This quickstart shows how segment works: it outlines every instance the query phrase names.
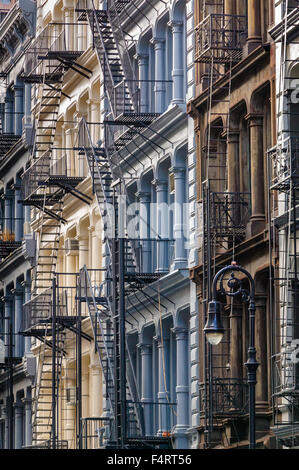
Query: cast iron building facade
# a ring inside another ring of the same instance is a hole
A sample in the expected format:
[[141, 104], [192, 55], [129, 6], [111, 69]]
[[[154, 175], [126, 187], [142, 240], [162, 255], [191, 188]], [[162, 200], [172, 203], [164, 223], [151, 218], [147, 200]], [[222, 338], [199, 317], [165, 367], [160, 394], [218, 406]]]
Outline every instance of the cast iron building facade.
[[272, 327], [273, 350], [271, 354], [272, 370], [272, 397], [274, 417], [273, 430], [279, 444], [286, 448], [293, 448], [298, 446], [298, 404], [298, 360], [297, 356], [298, 340], [298, 244], [297, 215], [298, 199], [297, 195], [298, 181], [298, 118], [299, 48], [298, 44], [299, 28], [299, 10], [297, 2], [287, 1], [277, 5], [275, 9], [275, 21], [270, 30], [270, 34], [276, 45], [276, 133], [275, 146], [268, 149], [269, 184], [269, 223], [271, 238], [271, 250], [270, 254], [273, 268], [270, 272], [272, 291], [271, 290], [273, 316], [276, 320]]
[[[249, 271], [254, 279], [256, 288], [256, 345], [258, 363], [256, 393], [256, 434], [258, 446], [272, 447], [277, 445], [271, 429], [273, 423], [272, 406], [272, 367], [271, 362], [272, 340], [271, 327], [273, 320], [271, 307], [269, 273], [271, 264], [269, 257], [268, 193], [266, 156], [268, 148], [275, 144], [275, 50], [272, 38], [268, 31], [274, 24], [274, 2], [249, 1], [196, 2], [195, 51], [196, 81], [196, 97], [188, 103], [188, 112], [194, 119], [197, 153], [198, 209], [199, 245], [199, 255], [198, 266], [191, 270], [191, 278], [196, 285], [199, 304], [199, 333], [200, 337], [198, 403], [200, 422], [198, 429], [198, 448], [248, 447], [248, 396], [246, 363], [248, 343], [248, 306], [239, 299], [226, 296], [218, 292], [223, 308], [222, 313], [225, 331], [223, 341], [217, 346], [211, 346], [206, 342], [203, 331], [207, 316], [207, 306], [211, 293], [211, 281], [218, 270], [234, 261]], [[249, 289], [244, 279], [242, 287]]]
[[[38, 359], [33, 408], [33, 446], [83, 448], [111, 446], [161, 446], [183, 448], [191, 446], [190, 433], [197, 412], [196, 400], [191, 407], [190, 382], [196, 382], [196, 371], [191, 369], [190, 347], [197, 346], [195, 287], [190, 283], [188, 270], [195, 242], [195, 164], [192, 120], [186, 115], [186, 101], [193, 96], [193, 2], [177, 1], [119, 1], [97, 2], [48, 2], [38, 6], [37, 35], [25, 57], [24, 80], [33, 85], [32, 106], [35, 117], [35, 136], [27, 170], [22, 177], [21, 197], [24, 205], [32, 207], [31, 225], [37, 236], [37, 252], [32, 277], [31, 300], [24, 305], [24, 334], [35, 338], [32, 350]], [[76, 223], [78, 204], [71, 209], [74, 196], [84, 205], [94, 207], [95, 212]], [[87, 343], [94, 349], [91, 368], [101, 370], [88, 378]], [[100, 70], [100, 81], [93, 84], [88, 98], [84, 88], [95, 80], [97, 66]], [[193, 237], [189, 239], [189, 220]]]
[[35, 250], [34, 236], [30, 228], [30, 214], [24, 208], [20, 200], [20, 188], [22, 175], [25, 170], [31, 141], [32, 129], [30, 114], [30, 86], [24, 84], [22, 77], [24, 53], [35, 34], [35, 24], [36, 10], [35, 3], [29, 0], [22, 0], [1, 6], [0, 40], [1, 96], [0, 172], [1, 186], [0, 235], [0, 279], [1, 342], [0, 387], [1, 413], [0, 446], [7, 449], [18, 448], [31, 444], [31, 408], [32, 388], [35, 372], [35, 360], [32, 355], [30, 338], [23, 338], [23, 318], [22, 307], [24, 302], [30, 298], [31, 279], [30, 272]]

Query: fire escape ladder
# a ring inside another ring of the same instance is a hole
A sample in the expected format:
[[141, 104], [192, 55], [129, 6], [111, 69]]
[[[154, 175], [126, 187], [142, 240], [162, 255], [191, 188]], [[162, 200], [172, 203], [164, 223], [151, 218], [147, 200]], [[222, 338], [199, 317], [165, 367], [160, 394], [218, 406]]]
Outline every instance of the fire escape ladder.
[[[42, 222], [40, 227], [38, 248], [37, 253], [37, 263], [33, 270], [33, 294], [35, 295], [39, 292], [48, 288], [51, 287], [54, 273], [55, 273], [58, 255], [60, 235], [61, 231], [61, 224], [60, 220], [57, 220], [50, 216], [47, 216], [43, 210], [42, 215]], [[56, 204], [55, 213], [60, 216], [62, 215], [63, 206], [63, 202], [61, 200]], [[46, 193], [45, 198], [46, 200]]]
[[128, 88], [126, 84], [122, 64], [119, 57], [119, 53], [116, 45], [107, 13], [105, 10], [95, 10], [93, 2], [90, 10], [87, 10], [87, 16], [92, 33], [95, 50], [104, 75], [105, 86], [110, 106], [114, 119], [116, 119], [124, 114], [130, 114], [134, 113], [134, 109]]
[[[232, 67], [242, 59], [242, 47], [246, 38], [246, 17], [238, 15], [232, 15], [220, 14], [216, 4], [214, 14], [209, 7], [209, 13], [195, 29], [195, 62], [201, 64], [203, 82], [207, 91], [207, 138], [205, 150], [206, 168], [205, 180], [202, 189], [203, 219], [202, 258], [203, 270], [202, 276], [203, 290], [203, 322], [207, 319], [208, 303], [211, 299], [211, 281], [215, 274], [216, 264], [216, 257], [220, 249], [232, 248], [244, 238], [246, 225], [248, 221], [248, 194], [236, 192], [232, 192], [228, 186], [227, 169], [227, 154], [231, 128], [230, 118]], [[204, 373], [203, 382], [200, 386], [200, 396], [205, 440], [204, 444], [207, 449], [219, 444], [219, 440], [215, 435], [215, 425], [221, 425], [222, 421], [218, 422], [220, 409], [225, 408], [225, 403], [235, 400], [233, 396], [236, 390], [243, 390], [243, 378], [231, 378], [231, 383], [227, 384], [225, 365], [229, 360], [230, 339], [226, 335], [222, 344], [223, 352], [219, 355], [204, 337]], [[225, 80], [225, 85], [217, 85], [220, 79]], [[245, 411], [241, 406], [238, 411], [241, 415]], [[228, 398], [228, 392], [233, 395]], [[205, 2], [205, 7], [209, 4]]]
[[66, 333], [63, 327], [58, 325], [56, 327], [56, 334], [55, 349], [56, 347], [55, 361], [56, 375], [53, 384], [52, 369], [53, 362], [52, 351], [53, 344], [51, 340], [52, 332], [51, 318], [44, 325], [44, 331], [40, 330], [41, 347], [42, 351], [40, 356], [39, 369], [33, 389], [32, 435], [32, 441], [34, 446], [40, 446], [47, 441], [50, 448], [52, 445], [52, 427], [53, 415], [52, 411], [53, 399], [53, 393], [55, 398], [56, 408], [58, 405], [58, 397], [62, 366], [62, 362], [64, 354], [64, 345]]
[[[119, 355], [115, 355], [114, 351], [115, 345], [115, 334], [117, 329], [115, 316], [113, 315], [108, 297], [97, 297], [95, 296], [91, 281], [87, 268], [84, 266], [80, 271], [81, 298], [85, 296], [93, 332], [96, 350], [98, 354], [106, 386], [106, 396], [109, 403], [110, 409], [114, 417], [114, 422], [119, 422], [117, 414], [119, 411], [115, 399], [115, 393], [119, 388], [119, 383], [117, 386], [118, 377], [121, 371], [117, 371]], [[127, 426], [139, 436], [141, 432], [141, 418], [136, 401], [138, 399], [136, 383], [134, 384], [135, 376], [130, 365], [127, 370], [126, 401], [127, 405], [126, 414]], [[114, 319], [113, 324], [108, 321]]]
[[110, 408], [113, 414], [115, 409], [114, 404], [114, 379], [113, 366], [114, 362], [113, 353], [113, 334], [108, 332], [104, 323], [110, 315], [109, 307], [107, 303], [107, 299], [103, 297], [95, 297], [90, 277], [85, 265], [80, 271], [80, 275], [81, 297], [85, 297], [94, 337], [95, 347], [98, 354], [106, 386], [106, 396], [108, 400]]
[[[113, 178], [105, 148], [95, 147], [93, 144], [91, 136], [85, 118], [82, 118], [79, 125], [79, 137], [78, 139], [79, 151], [83, 152], [86, 158], [93, 184], [93, 191], [96, 196], [100, 212], [104, 225], [105, 234], [106, 233], [110, 234], [111, 239], [113, 236], [114, 224], [112, 208], [113, 206], [113, 192], [111, 185]], [[109, 247], [110, 255], [111, 253], [111, 244], [110, 242]]]
[[139, 98], [137, 90], [138, 89], [138, 85], [132, 64], [128, 49], [127, 42], [121, 23], [119, 15], [123, 10], [124, 5], [129, 2], [121, 2], [113, 0], [109, 0], [107, 4], [108, 6], [107, 10], [107, 14], [111, 28], [112, 34], [113, 34], [114, 42], [116, 45], [124, 74], [127, 84], [127, 90], [129, 91], [132, 104], [135, 112], [139, 112]]
[[296, 42], [296, 36], [289, 32], [292, 22], [292, 14], [289, 10], [289, 4], [287, 0], [284, 4], [284, 12], [281, 23], [281, 35], [276, 41], [276, 47], [280, 54], [280, 61], [277, 92], [277, 118], [276, 122], [277, 136], [277, 144], [272, 148], [268, 149], [268, 169], [269, 189], [268, 196], [270, 248], [269, 252], [270, 302], [272, 343], [271, 348], [272, 404], [274, 425], [272, 429], [279, 444], [288, 447], [297, 447], [299, 440], [298, 434], [299, 422], [299, 370], [297, 349], [299, 334], [299, 286], [298, 279], [299, 275], [298, 230], [299, 180], [299, 143], [298, 130], [292, 119], [292, 101], [289, 96], [292, 86], [292, 81], [296, 82], [299, 78], [298, 74], [290, 74], [291, 54]]
[[[112, 244], [111, 240], [114, 236], [115, 226], [114, 201], [113, 196], [114, 192], [111, 186], [113, 179], [113, 174], [111, 168], [111, 162], [105, 148], [94, 147], [88, 126], [84, 118], [82, 118], [79, 128], [79, 149], [83, 149], [86, 157], [93, 184], [93, 190], [96, 195], [102, 219], [104, 223], [104, 230], [107, 235], [107, 240], [110, 258], [112, 255]], [[126, 245], [126, 265], [132, 272], [138, 265], [137, 258], [134, 247], [130, 243]], [[126, 192], [126, 188], [122, 174], [120, 174], [120, 178], [123, 183], [122, 186]], [[126, 214], [126, 207], [121, 210]], [[126, 206], [128, 203], [128, 199], [126, 196]]]

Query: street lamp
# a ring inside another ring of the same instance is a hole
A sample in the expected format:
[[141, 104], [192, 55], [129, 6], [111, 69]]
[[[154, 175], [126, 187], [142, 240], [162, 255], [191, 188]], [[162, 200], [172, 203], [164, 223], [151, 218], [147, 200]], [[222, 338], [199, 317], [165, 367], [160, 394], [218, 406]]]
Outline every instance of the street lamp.
[[[220, 292], [228, 296], [234, 297], [240, 294], [243, 302], [249, 302], [249, 337], [248, 358], [245, 364], [247, 368], [247, 378], [249, 389], [249, 448], [254, 449], [256, 444], [255, 429], [255, 396], [256, 372], [259, 364], [256, 359], [255, 338], [255, 287], [253, 279], [249, 272], [234, 262], [232, 264], [220, 269], [216, 274], [213, 280], [212, 289], [212, 299], [208, 305], [208, 318], [204, 330], [208, 342], [213, 345], [219, 344], [223, 338], [224, 330], [221, 320], [221, 304], [217, 299], [217, 283], [220, 278]], [[235, 277], [234, 273], [235, 271], [243, 273], [248, 278], [250, 285], [250, 292], [242, 288], [241, 280]], [[232, 272], [227, 284], [230, 289], [229, 291], [225, 290], [223, 283], [226, 272]]]

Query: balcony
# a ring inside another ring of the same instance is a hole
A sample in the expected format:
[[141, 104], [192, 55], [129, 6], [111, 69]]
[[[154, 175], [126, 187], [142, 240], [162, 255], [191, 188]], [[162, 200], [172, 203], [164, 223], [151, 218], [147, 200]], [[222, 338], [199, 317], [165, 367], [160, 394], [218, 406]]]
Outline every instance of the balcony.
[[29, 48], [25, 55], [25, 64], [23, 77], [25, 81], [35, 83], [42, 83], [43, 77], [43, 68], [41, 65], [43, 60], [47, 60], [52, 61], [52, 71], [45, 75], [47, 83], [55, 83], [63, 76], [64, 70], [69, 68], [72, 62], [76, 60], [84, 51], [78, 49], [78, 24], [74, 23], [49, 23], [41, 32]]
[[272, 189], [280, 191], [289, 191], [291, 187], [294, 189], [299, 189], [299, 137], [289, 137], [283, 142], [268, 150], [269, 167], [273, 174], [270, 174], [271, 182], [270, 184]]
[[232, 192], [210, 192], [210, 228], [212, 233], [218, 237], [225, 238], [237, 237], [241, 241], [245, 236], [246, 225], [249, 221], [250, 214], [249, 209], [250, 193]]
[[19, 141], [21, 136], [10, 133], [0, 133], [0, 163], [11, 148]]
[[82, 449], [104, 449], [111, 440], [112, 418], [105, 418], [89, 417], [87, 418], [81, 418], [80, 429], [80, 434], [79, 439], [81, 439]]
[[7, 229], [3, 229], [2, 231], [0, 228], [0, 259], [3, 259], [10, 255], [13, 251], [20, 247], [22, 243], [21, 241], [16, 241], [15, 238], [15, 234], [11, 231]]
[[[211, 387], [213, 416], [222, 417], [232, 417], [246, 414], [248, 411], [248, 386], [247, 381], [243, 379], [227, 378], [221, 378], [213, 377]], [[210, 394], [209, 384], [207, 384], [207, 393], [205, 393], [205, 384], [201, 383], [199, 386], [200, 410], [201, 415], [203, 416], [209, 403], [209, 397], [205, 397]]]
[[170, 266], [174, 256], [174, 240], [168, 239], [131, 239], [125, 241], [125, 271], [128, 278], [136, 276], [136, 275], [144, 280], [153, 280], [166, 273], [169, 272]]
[[[89, 202], [86, 197], [80, 193], [76, 194], [76, 186], [83, 181], [85, 177], [74, 176], [74, 169], [70, 168], [71, 164], [67, 154], [55, 159], [52, 155], [52, 150], [48, 150], [27, 169], [22, 176], [21, 191], [21, 198], [24, 205], [33, 205], [39, 208], [43, 208], [44, 201], [46, 206], [52, 206], [61, 201], [65, 191], [73, 193], [79, 197], [85, 202]], [[41, 189], [47, 187], [45, 200], [45, 193]]]
[[[38, 337], [38, 335], [42, 337], [45, 332], [45, 325], [52, 322], [53, 312], [53, 289], [50, 287], [37, 295], [23, 305], [24, 318], [23, 329], [26, 334]], [[76, 295], [77, 290], [76, 283], [76, 273], [56, 273], [57, 284], [55, 290], [56, 294], [55, 301], [55, 314], [57, 323], [64, 325], [67, 324], [73, 324], [76, 320], [77, 316]], [[48, 328], [47, 335], [51, 335], [51, 332]]]
[[[299, 396], [299, 364], [294, 362], [294, 358], [296, 355], [296, 340], [290, 340], [286, 346], [282, 347], [281, 352], [277, 353], [274, 357], [273, 378], [273, 396], [276, 397]], [[293, 329], [296, 322], [289, 322], [288, 326], [289, 330]]]
[[236, 63], [242, 59], [242, 48], [245, 43], [247, 36], [247, 30], [246, 17], [238, 15], [214, 14], [209, 14], [195, 29], [195, 62], [207, 63], [222, 64], [231, 63]]

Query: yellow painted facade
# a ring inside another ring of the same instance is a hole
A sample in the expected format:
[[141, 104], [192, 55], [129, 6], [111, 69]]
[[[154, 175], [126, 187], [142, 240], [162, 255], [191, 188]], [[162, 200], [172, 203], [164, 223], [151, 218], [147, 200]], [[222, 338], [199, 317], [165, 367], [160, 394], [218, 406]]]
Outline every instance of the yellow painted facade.
[[[85, 264], [90, 271], [99, 269], [102, 263], [102, 225], [97, 202], [92, 192], [92, 182], [84, 155], [73, 149], [77, 145], [79, 121], [83, 117], [90, 123], [100, 123], [100, 97], [99, 64], [92, 46], [92, 39], [90, 28], [83, 24], [76, 24], [75, 1], [39, 1], [37, 3], [37, 36], [51, 23], [60, 30], [66, 28], [66, 49], [83, 51], [82, 55], [77, 59], [80, 64], [91, 72], [88, 78], [70, 68], [66, 72], [63, 79], [62, 95], [57, 119], [52, 156], [53, 165], [58, 165], [66, 159], [68, 175], [84, 177], [76, 189], [90, 198], [90, 205], [71, 194], [64, 196], [62, 217], [67, 221], [61, 225], [56, 271], [60, 290], [64, 286], [69, 311], [68, 315], [76, 315], [75, 287], [79, 271]], [[76, 333], [66, 330], [63, 344], [64, 354], [62, 360], [59, 380], [58, 407], [58, 440], [63, 441], [63, 445], [73, 449], [78, 447], [77, 441], [80, 430], [77, 423], [76, 386], [78, 388], [76, 358]], [[100, 363], [93, 340], [82, 339], [82, 418], [100, 417], [103, 411], [102, 394], [102, 377]], [[51, 360], [52, 349], [37, 340], [32, 350], [38, 358], [37, 381], [33, 398], [33, 433], [33, 446], [49, 438], [51, 418], [51, 397], [38, 386], [41, 373], [48, 373], [48, 379], [51, 384], [52, 364]], [[32, 227], [38, 238], [41, 232], [41, 224], [52, 223], [44, 219], [40, 211], [32, 208]], [[33, 85], [32, 90], [32, 112], [37, 119], [42, 90], [42, 85]], [[92, 326], [87, 312], [81, 312], [85, 318], [82, 322], [82, 331], [93, 338]], [[90, 124], [90, 132], [94, 143], [100, 139], [100, 125]], [[38, 423], [34, 424], [35, 416], [49, 416], [49, 425], [47, 429]], [[91, 271], [91, 279], [93, 286], [101, 281], [101, 272]], [[53, 248], [49, 245], [49, 256]]]

